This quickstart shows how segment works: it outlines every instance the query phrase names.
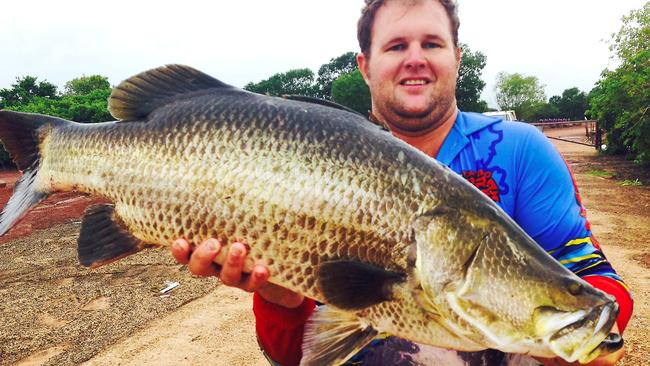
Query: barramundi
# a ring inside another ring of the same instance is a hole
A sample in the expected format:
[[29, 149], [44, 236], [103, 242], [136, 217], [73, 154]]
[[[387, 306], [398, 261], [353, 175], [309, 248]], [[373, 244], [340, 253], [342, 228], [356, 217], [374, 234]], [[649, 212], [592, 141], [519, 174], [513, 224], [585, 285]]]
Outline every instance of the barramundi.
[[[111, 203], [89, 206], [82, 221], [77, 252], [82, 265], [96, 267], [151, 246], [170, 246], [176, 238], [185, 238], [195, 245], [215, 236], [225, 247], [239, 240], [248, 246], [247, 270], [255, 263], [265, 263], [271, 272], [270, 281], [328, 305], [310, 319], [305, 335], [303, 365], [340, 364], [382, 332], [425, 344], [465, 351], [490, 349], [584, 362], [622, 347], [622, 338], [610, 332], [619, 310], [614, 299], [589, 285], [554, 260], [489, 198], [460, 176], [360, 115], [324, 102], [316, 103], [261, 95], [238, 89], [187, 66], [168, 65], [130, 77], [112, 90], [108, 108], [117, 121], [91, 124], [77, 123], [45, 115], [0, 111], [0, 139], [23, 174], [0, 218], [0, 235], [8, 231], [29, 209], [53, 192], [74, 190], [101, 197]], [[215, 262], [223, 264], [223, 254]]]

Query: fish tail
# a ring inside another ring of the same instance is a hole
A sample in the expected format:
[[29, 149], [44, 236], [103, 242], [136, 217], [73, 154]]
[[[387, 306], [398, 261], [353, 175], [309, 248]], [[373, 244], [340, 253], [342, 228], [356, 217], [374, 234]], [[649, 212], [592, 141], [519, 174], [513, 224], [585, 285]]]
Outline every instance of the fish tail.
[[16, 184], [12, 195], [0, 215], [0, 236], [5, 234], [27, 211], [48, 196], [49, 192], [40, 190], [35, 183], [39, 172], [41, 154], [40, 147], [42, 139], [55, 127], [73, 122], [57, 118], [43, 115], [0, 110], [0, 140], [20, 171], [24, 173]]

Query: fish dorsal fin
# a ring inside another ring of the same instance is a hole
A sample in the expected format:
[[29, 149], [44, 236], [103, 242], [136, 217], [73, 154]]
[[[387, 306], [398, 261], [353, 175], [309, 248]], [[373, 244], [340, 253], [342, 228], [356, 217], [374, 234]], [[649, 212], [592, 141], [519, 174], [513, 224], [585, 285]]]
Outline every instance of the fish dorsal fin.
[[122, 81], [118, 86], [113, 89], [109, 99], [109, 104], [108, 108], [113, 117], [120, 120], [135, 120], [144, 118], [153, 110], [185, 94], [191, 95], [211, 89], [220, 88], [235, 88], [189, 66], [172, 64], [146, 71]]
[[379, 267], [370, 264], [349, 260], [335, 260], [321, 263], [317, 270], [318, 285], [325, 297], [326, 302], [344, 310], [358, 310], [392, 299], [392, 285], [405, 279], [404, 275], [395, 272], [391, 272]]
[[110, 263], [134, 253], [138, 252], [144, 248], [145, 244], [129, 233], [116, 213], [113, 205], [107, 204], [96, 204], [87, 208], [83, 218], [80, 233], [78, 240], [78, 256], [79, 260], [82, 265], [94, 268]]
[[306, 324], [303, 338], [301, 366], [340, 365], [370, 342], [374, 337], [378, 335], [378, 331], [371, 326], [362, 322], [358, 317], [351, 313], [335, 309], [326, 305], [318, 308], [312, 315]]

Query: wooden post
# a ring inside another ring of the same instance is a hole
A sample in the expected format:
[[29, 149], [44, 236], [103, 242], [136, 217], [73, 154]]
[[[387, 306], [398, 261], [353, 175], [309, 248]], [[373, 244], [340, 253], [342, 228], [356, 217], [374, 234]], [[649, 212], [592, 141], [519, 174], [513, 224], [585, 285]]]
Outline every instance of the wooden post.
[[602, 132], [600, 128], [599, 123], [598, 121], [595, 122], [596, 126], [596, 130], [595, 143], [595, 147], [597, 151], [601, 151], [602, 141]]

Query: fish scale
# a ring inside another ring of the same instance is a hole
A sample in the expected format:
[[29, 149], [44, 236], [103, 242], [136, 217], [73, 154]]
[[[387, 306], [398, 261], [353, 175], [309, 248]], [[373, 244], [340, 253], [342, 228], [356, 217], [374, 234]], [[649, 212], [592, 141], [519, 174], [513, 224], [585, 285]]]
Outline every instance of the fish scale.
[[[254, 262], [266, 263], [271, 274], [270, 281], [329, 305], [315, 313], [306, 327], [303, 364], [340, 364], [382, 331], [425, 344], [470, 351], [494, 348], [504, 351], [585, 361], [622, 345], [621, 339], [607, 337], [618, 313], [615, 302], [568, 271], [548, 255], [491, 200], [457, 174], [358, 115], [324, 101], [303, 102], [263, 96], [239, 90], [188, 67], [171, 65], [137, 75], [116, 86], [109, 101], [109, 110], [120, 122], [81, 124], [45, 116], [0, 111], [0, 138], [25, 174], [0, 217], [0, 236], [28, 210], [53, 191], [75, 190], [102, 197], [114, 205], [97, 205], [87, 209], [80, 232], [78, 254], [82, 265], [101, 266], [152, 245], [170, 246], [176, 238], [187, 238], [194, 246], [214, 236], [226, 247], [240, 240], [249, 246], [246, 268], [249, 272]], [[215, 262], [223, 264], [227, 250], [222, 250]]]
[[[371, 226], [380, 216], [371, 214], [385, 197], [372, 181], [364, 180], [361, 169], [348, 173], [344, 164], [324, 164], [351, 153], [334, 151], [324, 157], [317, 155], [307, 157], [299, 155], [309, 150], [314, 154], [319, 151], [298, 138], [290, 140], [288, 148], [276, 149], [279, 125], [288, 126], [305, 131], [295, 136], [311, 136], [310, 131], [319, 129], [316, 123], [306, 127], [303, 121], [291, 121], [292, 114], [282, 120], [269, 116], [277, 125], [256, 123], [251, 133], [237, 116], [244, 113], [233, 112], [230, 119], [220, 119], [224, 114], [217, 108], [231, 105], [227, 98], [196, 101], [196, 106], [211, 105], [210, 114], [199, 108], [197, 113], [201, 118], [186, 117], [182, 120], [174, 118], [195, 110], [194, 104], [183, 103], [166, 107], [170, 111], [160, 111], [150, 120], [125, 129], [123, 122], [89, 128], [76, 125], [55, 131], [44, 145], [41, 173], [50, 172], [45, 180], [64, 185], [75, 185], [78, 190], [105, 197], [116, 204], [116, 211], [133, 234], [144, 242], [168, 244], [176, 237], [186, 237], [196, 244], [215, 235], [226, 245], [235, 240], [243, 240], [251, 245], [251, 255], [259, 260], [275, 259], [270, 272], [287, 275], [277, 282], [295, 287], [317, 299], [324, 299], [316, 287], [304, 288], [297, 278], [310, 278], [296, 275], [306, 268], [302, 263], [285, 262], [277, 258], [295, 258], [290, 253], [316, 247], [325, 239], [328, 244], [323, 254], [326, 259], [345, 257], [362, 243], [360, 238], [382, 246], [385, 250], [365, 252], [369, 257], [355, 257], [360, 260], [380, 265], [395, 264], [389, 259], [392, 250], [402, 250], [396, 245], [399, 233], [386, 230], [373, 235]], [[394, 211], [382, 213], [384, 228], [391, 227], [392, 218], [401, 216], [410, 209], [393, 204]], [[276, 251], [257, 250], [257, 241], [284, 243], [273, 247]], [[244, 143], [228, 146], [230, 141], [236, 141], [247, 135], [255, 139], [256, 144]], [[115, 140], [122, 141], [119, 151], [108, 151], [105, 147]], [[175, 209], [163, 211], [154, 202], [171, 202]], [[325, 230], [318, 236], [313, 236], [313, 227], [325, 225]], [[329, 182], [314, 178], [314, 171], [331, 178]], [[194, 154], [188, 155], [185, 147], [193, 143]], [[197, 131], [204, 131], [201, 140], [183, 137], [200, 135]], [[154, 212], [165, 212], [162, 221]], [[307, 216], [312, 223], [308, 229], [305, 222]], [[111, 181], [94, 179], [103, 175]], [[167, 142], [165, 136], [179, 136]], [[217, 156], [216, 152], [221, 150], [229, 153]], [[80, 167], [79, 171], [71, 171], [68, 167]], [[348, 135], [336, 139], [352, 139]]]

